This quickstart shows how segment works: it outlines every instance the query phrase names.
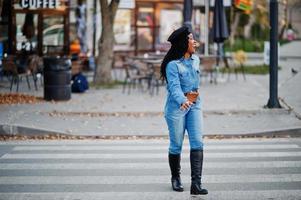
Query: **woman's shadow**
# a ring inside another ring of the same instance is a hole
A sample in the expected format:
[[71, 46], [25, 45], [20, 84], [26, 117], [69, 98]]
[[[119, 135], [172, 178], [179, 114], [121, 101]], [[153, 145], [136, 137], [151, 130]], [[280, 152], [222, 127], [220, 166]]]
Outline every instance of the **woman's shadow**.
[[187, 199], [190, 200], [205, 200], [205, 197], [198, 195], [189, 195], [191, 196]]

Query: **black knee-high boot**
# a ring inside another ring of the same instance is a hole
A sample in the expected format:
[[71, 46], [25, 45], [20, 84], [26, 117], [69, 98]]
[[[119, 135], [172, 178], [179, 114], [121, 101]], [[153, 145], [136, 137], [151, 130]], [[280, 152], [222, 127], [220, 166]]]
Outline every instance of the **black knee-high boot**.
[[183, 186], [181, 182], [180, 173], [180, 168], [181, 170], [180, 163], [181, 157], [179, 153], [179, 155], [169, 154], [169, 164], [171, 171], [171, 176], [172, 174], [171, 181], [172, 187], [174, 191], [182, 192], [184, 190]]
[[190, 191], [191, 195], [204, 195], [208, 194], [208, 191], [206, 189], [202, 188], [201, 181], [202, 175], [203, 157], [203, 150], [193, 150], [191, 151], [190, 152], [191, 173], [191, 189]]

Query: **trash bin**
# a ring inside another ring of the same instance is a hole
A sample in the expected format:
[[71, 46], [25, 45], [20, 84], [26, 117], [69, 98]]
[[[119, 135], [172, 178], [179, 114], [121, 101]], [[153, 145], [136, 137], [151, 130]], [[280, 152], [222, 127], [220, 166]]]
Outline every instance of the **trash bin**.
[[71, 97], [71, 61], [69, 58], [63, 57], [44, 57], [44, 99], [47, 100], [69, 100]]

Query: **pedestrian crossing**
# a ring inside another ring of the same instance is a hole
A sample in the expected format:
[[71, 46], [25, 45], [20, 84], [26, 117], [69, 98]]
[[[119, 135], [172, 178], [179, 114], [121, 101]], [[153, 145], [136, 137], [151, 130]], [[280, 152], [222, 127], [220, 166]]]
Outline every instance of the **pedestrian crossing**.
[[216, 140], [210, 139], [204, 140], [205, 145], [203, 179], [203, 186], [209, 190], [209, 195], [198, 198], [189, 196], [190, 178], [189, 147], [187, 139], [183, 146], [182, 163], [182, 179], [185, 189], [183, 193], [172, 192], [170, 184], [170, 174], [167, 155], [168, 145], [168, 140], [161, 139], [153, 140], [93, 140], [29, 141], [8, 141], [0, 142], [0, 200], [42, 200], [77, 200], [120, 199], [124, 200], [147, 199], [155, 200], [168, 199], [172, 200], [183, 199], [283, 199], [301, 199], [301, 139], [295, 138], [263, 138], [259, 139], [232, 139]]

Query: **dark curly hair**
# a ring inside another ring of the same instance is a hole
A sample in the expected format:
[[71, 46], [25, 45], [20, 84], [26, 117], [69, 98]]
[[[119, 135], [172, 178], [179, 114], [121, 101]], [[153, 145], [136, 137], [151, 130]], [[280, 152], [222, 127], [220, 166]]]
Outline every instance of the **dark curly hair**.
[[172, 33], [168, 40], [169, 41], [171, 42], [171, 46], [169, 50], [165, 56], [162, 62], [161, 67], [161, 78], [167, 82], [168, 82], [166, 75], [166, 68], [168, 63], [173, 60], [177, 60], [183, 57], [186, 52], [188, 48], [188, 36], [190, 33], [186, 27], [181, 27]]

